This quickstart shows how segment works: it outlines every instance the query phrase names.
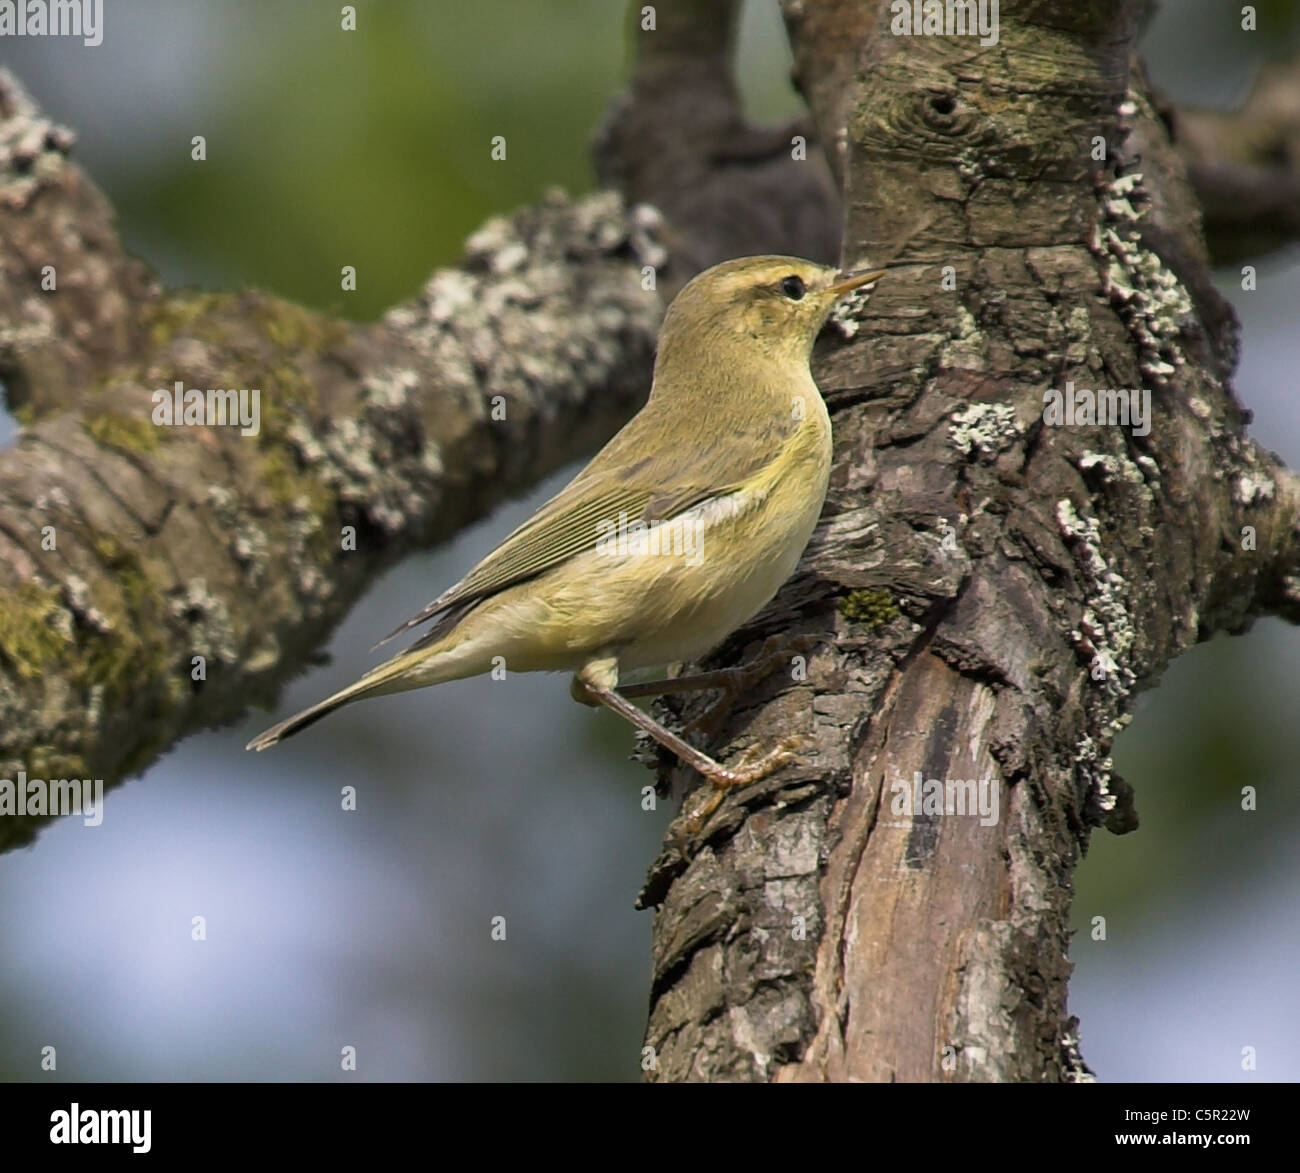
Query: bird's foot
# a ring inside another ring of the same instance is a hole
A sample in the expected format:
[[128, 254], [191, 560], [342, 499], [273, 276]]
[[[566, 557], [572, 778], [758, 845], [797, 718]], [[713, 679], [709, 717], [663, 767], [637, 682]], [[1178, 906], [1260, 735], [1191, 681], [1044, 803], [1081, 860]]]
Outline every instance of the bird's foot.
[[763, 779], [796, 759], [801, 751], [806, 750], [812, 745], [811, 739], [800, 735], [791, 735], [781, 739], [776, 745], [769, 748], [759, 745], [750, 746], [742, 753], [733, 766], [726, 767], [714, 762], [714, 769], [699, 769], [709, 784], [692, 792], [680, 815], [680, 833], [687, 836], [695, 836], [702, 830], [706, 822], [722, 803], [729, 791]]

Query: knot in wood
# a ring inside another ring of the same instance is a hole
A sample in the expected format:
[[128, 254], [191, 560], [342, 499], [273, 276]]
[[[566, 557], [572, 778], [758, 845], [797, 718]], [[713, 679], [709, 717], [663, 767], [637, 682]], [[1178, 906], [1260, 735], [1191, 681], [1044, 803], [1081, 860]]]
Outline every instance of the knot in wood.
[[915, 119], [925, 131], [951, 139], [966, 135], [970, 132], [974, 124], [974, 111], [963, 103], [959, 93], [950, 86], [929, 86], [913, 96]]

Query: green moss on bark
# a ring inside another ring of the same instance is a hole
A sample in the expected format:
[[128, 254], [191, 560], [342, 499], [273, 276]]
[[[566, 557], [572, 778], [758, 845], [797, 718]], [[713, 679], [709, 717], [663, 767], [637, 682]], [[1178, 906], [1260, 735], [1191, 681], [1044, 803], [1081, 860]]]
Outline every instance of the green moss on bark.
[[854, 590], [840, 600], [839, 609], [842, 615], [851, 622], [860, 622], [865, 623], [874, 630], [884, 626], [898, 617], [899, 611], [889, 591], [883, 588]]
[[22, 679], [34, 679], [52, 670], [66, 666], [73, 657], [74, 645], [69, 635], [57, 625], [64, 608], [59, 592], [28, 581], [12, 593], [0, 594], [0, 652]]
[[130, 451], [152, 451], [157, 449], [159, 444], [158, 430], [149, 419], [122, 416], [112, 413], [99, 413], [87, 417], [85, 421], [86, 430], [99, 445]]

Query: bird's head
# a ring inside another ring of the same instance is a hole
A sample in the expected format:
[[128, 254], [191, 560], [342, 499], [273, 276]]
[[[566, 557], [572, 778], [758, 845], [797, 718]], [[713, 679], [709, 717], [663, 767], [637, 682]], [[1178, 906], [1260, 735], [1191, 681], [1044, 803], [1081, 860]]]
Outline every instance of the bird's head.
[[658, 366], [671, 359], [675, 353], [735, 353], [753, 348], [776, 361], [806, 364], [818, 333], [837, 300], [854, 289], [872, 283], [884, 274], [882, 270], [847, 272], [791, 256], [756, 256], [727, 261], [700, 273], [682, 288], [668, 309], [660, 334]]

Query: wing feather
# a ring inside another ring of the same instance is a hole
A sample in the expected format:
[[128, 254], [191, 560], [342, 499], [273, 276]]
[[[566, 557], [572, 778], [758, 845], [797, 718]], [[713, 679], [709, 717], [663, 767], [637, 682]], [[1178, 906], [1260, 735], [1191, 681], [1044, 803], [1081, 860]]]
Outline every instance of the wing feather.
[[[651, 411], [652, 404], [631, 420], [573, 481], [540, 508], [459, 581], [379, 642], [384, 643], [443, 612], [455, 609], [415, 646], [423, 646], [458, 622], [474, 602], [543, 573], [585, 551], [594, 548], [604, 532], [601, 523], [618, 525], [620, 515], [646, 521], [667, 520], [711, 498], [731, 493], [773, 460], [790, 437], [790, 423], [773, 417], [752, 421], [750, 428], [733, 429], [691, 456], [663, 449], [664, 413]], [[684, 434], [696, 436], [710, 433], [708, 422], [693, 420]]]

